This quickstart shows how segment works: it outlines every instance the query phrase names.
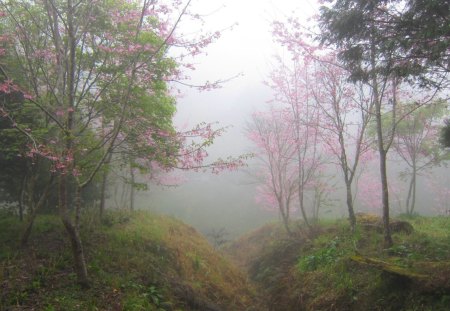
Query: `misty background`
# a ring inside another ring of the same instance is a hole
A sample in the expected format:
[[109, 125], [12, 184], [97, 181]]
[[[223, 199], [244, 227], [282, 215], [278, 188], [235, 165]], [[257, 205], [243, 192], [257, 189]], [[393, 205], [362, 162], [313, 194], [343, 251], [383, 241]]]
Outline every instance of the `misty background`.
[[[271, 23], [275, 20], [285, 20], [290, 16], [296, 16], [306, 24], [315, 15], [318, 4], [313, 1], [278, 1], [198, 0], [192, 2], [191, 9], [201, 15], [205, 20], [203, 31], [221, 31], [221, 38], [206, 49], [207, 54], [194, 59], [196, 69], [191, 76], [193, 85], [205, 82], [236, 77], [222, 85], [220, 89], [200, 92], [194, 88], [174, 85], [182, 91], [178, 99], [177, 112], [174, 123], [179, 128], [184, 129], [192, 127], [201, 122], [218, 122], [218, 127], [227, 127], [226, 133], [217, 139], [209, 150], [210, 162], [219, 157], [236, 156], [254, 151], [252, 144], [245, 136], [245, 129], [252, 113], [257, 110], [264, 110], [266, 103], [272, 99], [272, 90], [263, 84], [273, 67], [273, 56], [284, 53], [272, 40]], [[231, 238], [238, 236], [267, 222], [279, 219], [278, 211], [265, 208], [257, 204], [255, 199], [257, 182], [254, 176], [257, 169], [257, 159], [250, 159], [246, 168], [233, 172], [223, 172], [217, 175], [205, 172], [178, 172], [174, 173], [184, 182], [175, 187], [166, 187], [150, 184], [147, 191], [136, 192], [136, 208], [149, 210], [174, 216], [195, 227], [206, 235], [214, 229], [225, 228]], [[346, 217], [345, 193], [338, 170], [330, 171], [329, 176], [335, 176], [337, 191], [330, 196], [330, 206], [322, 210], [321, 217]], [[421, 214], [433, 214], [435, 202], [426, 179], [418, 177], [417, 212]], [[121, 198], [127, 197], [127, 188], [117, 184], [110, 187], [109, 207], [121, 206]], [[443, 166], [432, 170], [431, 177], [445, 185], [449, 184], [449, 169]], [[400, 161], [390, 162], [389, 175], [395, 178], [402, 169]], [[392, 214], [403, 213], [402, 197], [393, 198]], [[369, 210], [357, 199], [356, 211], [377, 213], [382, 210]], [[293, 218], [301, 217], [299, 213], [294, 213]], [[389, 153], [392, 159], [394, 150]]]

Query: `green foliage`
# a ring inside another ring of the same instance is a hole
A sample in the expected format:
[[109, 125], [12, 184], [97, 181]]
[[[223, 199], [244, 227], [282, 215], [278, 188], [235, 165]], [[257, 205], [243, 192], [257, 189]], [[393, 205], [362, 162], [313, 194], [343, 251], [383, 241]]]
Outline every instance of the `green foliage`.
[[[449, 225], [450, 217], [432, 217], [408, 216], [408, 220], [414, 227], [414, 232], [410, 234], [396, 232], [393, 236], [395, 242], [394, 246], [387, 250], [379, 247], [383, 235], [370, 229], [358, 226], [355, 234], [351, 233], [349, 226], [345, 220], [324, 223], [305, 239], [301, 236], [291, 240], [285, 240], [274, 234], [263, 251], [252, 255], [253, 260], [249, 263], [250, 269], [250, 276], [264, 288], [268, 305], [277, 310], [329, 310], [330, 306], [335, 310], [446, 310], [448, 278], [450, 274], [450, 236]], [[412, 275], [426, 275], [429, 279], [414, 282], [384, 272], [378, 268], [353, 262], [350, 257], [355, 255], [371, 257], [392, 266], [399, 267]], [[260, 232], [248, 236], [249, 241], [258, 241]]]
[[131, 220], [131, 215], [129, 211], [125, 210], [117, 210], [113, 211], [106, 211], [103, 216], [101, 220], [101, 221], [104, 226], [111, 227], [118, 225], [122, 225], [127, 223]]
[[438, 143], [439, 124], [448, 112], [448, 103], [443, 100], [437, 100], [429, 104], [418, 108], [415, 104], [398, 104], [397, 109], [397, 115], [404, 117], [397, 123], [394, 143], [398, 153], [407, 161], [407, 164], [411, 166], [414, 158], [418, 158], [416, 166], [420, 168], [424, 166], [427, 168], [434, 165], [439, 165], [441, 161], [448, 160], [449, 154], [441, 149]]
[[188, 254], [187, 252], [187, 257], [189, 257], [192, 261], [192, 267], [195, 272], [198, 272], [200, 269], [205, 267], [205, 265], [204, 261], [201, 257], [201, 256], [196, 253], [189, 252]]
[[[394, 75], [410, 81], [416, 80], [422, 86], [431, 86], [437, 88], [443, 88], [446, 84], [441, 82], [447, 73], [448, 54], [446, 50], [448, 46], [448, 33], [449, 29], [448, 16], [450, 12], [450, 6], [446, 0], [410, 0], [402, 2], [397, 0], [370, 1], [364, 0], [338, 0], [329, 5], [323, 5], [320, 10], [320, 25], [322, 32], [319, 38], [324, 42], [337, 46], [340, 50], [339, 56], [349, 70], [354, 80], [368, 81], [370, 74], [375, 73], [386, 77]], [[367, 65], [371, 62], [372, 52], [376, 57], [376, 68], [371, 68]], [[398, 6], [402, 6], [402, 10], [398, 10]]]
[[337, 237], [330, 241], [326, 246], [314, 252], [313, 254], [300, 258], [297, 265], [299, 271], [303, 272], [310, 271], [314, 271], [321, 268], [337, 263], [335, 262], [344, 254], [342, 250], [339, 250], [338, 246], [339, 242], [339, 238]]
[[170, 303], [165, 302], [162, 294], [157, 286], [153, 285], [145, 286], [139, 283], [137, 283], [130, 281], [127, 283], [122, 285], [120, 288], [128, 293], [124, 303], [124, 310], [152, 310], [165, 311], [164, 306]]
[[[76, 42], [75, 54], [69, 53], [70, 36], [64, 26], [52, 32], [53, 23], [65, 24], [70, 12], [62, 2], [55, 2], [51, 8], [58, 12], [56, 20], [49, 17], [52, 13], [44, 4], [26, 1], [11, 1], [4, 4], [3, 11], [7, 13], [0, 19], [0, 35], [14, 34], [14, 40], [1, 41], [1, 45], [9, 45], [2, 57], [0, 82], [8, 77], [33, 99], [19, 91], [17, 98], [0, 93], [0, 101], [16, 124], [13, 128], [9, 119], [0, 118], [0, 166], [11, 168], [2, 172], [0, 179], [0, 189], [9, 186], [4, 180], [12, 179], [14, 186], [10, 189], [20, 189], [20, 182], [29, 172], [27, 159], [16, 157], [19, 153], [23, 155], [30, 149], [28, 144], [33, 142], [35, 148], [44, 149], [60, 159], [64, 157], [63, 153], [73, 153], [76, 172], [79, 184], [89, 180], [96, 172], [110, 143], [114, 143], [114, 136], [110, 130], [119, 127], [121, 136], [126, 138], [116, 150], [117, 157], [114, 162], [116, 168], [130, 163], [148, 173], [148, 164], [139, 164], [135, 159], [143, 158], [169, 166], [174, 164], [174, 158], [179, 146], [159, 131], [175, 135], [172, 119], [176, 110], [174, 97], [169, 94], [167, 81], [177, 68], [177, 61], [168, 55], [168, 46], [163, 34], [158, 31], [162, 22], [156, 17], [150, 17], [141, 21], [138, 17], [117, 21], [113, 12], [120, 12], [125, 16], [141, 11], [139, 1], [110, 0], [100, 3], [92, 2], [82, 2], [76, 5], [72, 21], [76, 30], [72, 39]], [[75, 85], [69, 85], [69, 67], [59, 65], [69, 63], [69, 55], [74, 57]], [[151, 47], [138, 52], [123, 53], [123, 48], [132, 46]], [[96, 189], [86, 189], [84, 199], [95, 199]], [[56, 62], [57, 49], [66, 49], [61, 59]], [[139, 189], [145, 189], [145, 184], [130, 182]], [[18, 128], [25, 130], [29, 135], [19, 135]], [[10, 197], [15, 202], [19, 196], [17, 191]], [[75, 93], [70, 103], [69, 89], [73, 89]], [[64, 77], [64, 83], [60, 84], [59, 71]], [[146, 144], [146, 139], [155, 141], [154, 145]], [[38, 170], [38, 176], [44, 175], [46, 171]], [[91, 21], [86, 27], [85, 20]], [[3, 157], [11, 162], [5, 163]], [[56, 47], [58, 41], [62, 47]], [[142, 21], [144, 27], [139, 26]]]
[[442, 127], [440, 136], [440, 140], [439, 140], [441, 145], [446, 148], [450, 148], [450, 119], [446, 119], [445, 121], [445, 125]]

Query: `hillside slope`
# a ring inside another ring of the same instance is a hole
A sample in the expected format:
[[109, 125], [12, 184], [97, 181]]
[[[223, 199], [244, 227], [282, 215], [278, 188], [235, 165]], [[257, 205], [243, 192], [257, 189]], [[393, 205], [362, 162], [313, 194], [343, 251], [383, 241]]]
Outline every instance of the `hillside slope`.
[[[227, 254], [247, 271], [251, 280], [260, 285], [269, 310], [279, 311], [300, 310], [336, 310], [347, 311], [388, 310], [397, 311], [401, 310], [442, 311], [450, 310], [450, 217], [441, 217], [431, 218], [419, 217], [408, 220], [414, 230], [399, 231], [393, 234], [395, 246], [389, 249], [382, 249], [383, 236], [377, 229], [378, 220], [376, 216], [360, 221], [357, 232], [352, 235], [345, 220], [318, 225], [310, 233], [298, 225], [293, 236], [288, 237], [278, 224], [267, 225], [242, 237], [227, 247]], [[405, 220], [393, 223], [405, 223]]]
[[85, 291], [76, 286], [76, 279], [72, 269], [72, 258], [62, 225], [56, 216], [39, 216], [28, 247], [22, 249], [17, 248], [21, 225], [16, 219], [0, 215], [0, 310], [262, 310], [255, 298], [255, 290], [248, 284], [244, 275], [214, 250], [196, 230], [172, 218], [141, 212], [132, 214], [116, 212], [111, 214], [101, 223], [87, 216], [81, 228], [92, 286]]

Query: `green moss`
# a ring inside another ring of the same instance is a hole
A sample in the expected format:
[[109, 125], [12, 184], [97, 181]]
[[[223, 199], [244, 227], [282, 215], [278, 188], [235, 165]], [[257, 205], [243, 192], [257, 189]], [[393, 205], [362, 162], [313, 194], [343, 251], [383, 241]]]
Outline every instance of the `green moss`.
[[[188, 310], [186, 299], [196, 299], [196, 304], [211, 302], [239, 310], [248, 308], [255, 301], [255, 292], [243, 275], [228, 262], [212, 249], [208, 242], [193, 229], [174, 219], [144, 212], [131, 213], [119, 211], [107, 213], [106, 222], [99, 221], [95, 213], [84, 212], [81, 230], [92, 288], [85, 290], [80, 289], [76, 284], [70, 247], [60, 220], [56, 215], [38, 216], [32, 233], [29, 247], [22, 249], [16, 247], [21, 230], [19, 222], [12, 217], [0, 219], [4, 226], [0, 227], [0, 281], [4, 286], [0, 296], [0, 305], [7, 308], [12, 305], [25, 307], [31, 305], [40, 310], [103, 310], [107, 309], [134, 310], [151, 310], [178, 309]], [[7, 234], [3, 235], [3, 230], [8, 230]]]
[[[268, 305], [274, 309], [289, 310], [444, 310], [449, 306], [444, 304], [450, 281], [446, 275], [450, 275], [450, 248], [448, 219], [417, 217], [409, 220], [415, 229], [411, 234], [400, 233], [394, 234], [394, 246], [387, 250], [383, 248], [383, 234], [359, 225], [355, 233], [351, 232], [347, 222], [341, 220], [334, 223], [326, 222], [313, 229], [313, 233], [306, 237], [299, 233], [292, 239], [281, 239], [275, 234], [264, 231], [264, 235], [272, 238], [265, 241], [265, 245], [273, 245], [265, 250], [253, 254], [253, 261], [249, 259], [250, 276], [264, 288]], [[254, 235], [250, 234], [245, 238], [249, 241], [258, 241], [261, 231], [256, 231]], [[245, 247], [234, 245], [234, 249], [245, 251]], [[370, 257], [369, 263], [362, 259]], [[360, 262], [351, 259], [360, 258]]]

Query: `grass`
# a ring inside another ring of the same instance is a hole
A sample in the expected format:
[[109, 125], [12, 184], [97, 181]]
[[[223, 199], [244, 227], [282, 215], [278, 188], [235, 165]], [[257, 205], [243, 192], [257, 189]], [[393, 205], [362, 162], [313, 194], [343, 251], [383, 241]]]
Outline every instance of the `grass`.
[[[22, 225], [16, 218], [0, 214], [0, 310], [21, 310], [34, 308], [40, 310], [193, 310], [221, 308], [229, 310], [299, 310], [448, 310], [450, 298], [450, 217], [418, 217], [400, 218], [411, 223], [414, 228], [413, 234], [393, 233], [394, 247], [383, 250], [383, 237], [379, 232], [360, 225], [353, 234], [345, 220], [323, 221], [309, 234], [301, 224], [292, 224], [296, 228], [294, 236], [287, 236], [280, 225], [272, 223], [244, 236], [227, 247], [228, 252], [246, 271], [257, 287], [250, 285], [245, 275], [220, 254], [216, 252], [196, 230], [172, 218], [141, 212], [133, 213], [117, 211], [107, 214], [102, 222], [90, 213], [84, 214], [81, 230], [92, 287], [84, 291], [77, 286], [69, 244], [65, 237], [65, 232], [58, 217], [51, 215], [40, 215], [36, 221], [29, 246], [23, 249], [17, 248]], [[351, 259], [356, 255], [367, 259], [368, 264]], [[265, 305], [261, 303], [258, 293], [266, 298]], [[366, 217], [369, 223], [377, 220], [373, 217]], [[393, 269], [383, 269], [384, 264]]]
[[[389, 249], [383, 249], [383, 235], [375, 230], [359, 225], [355, 233], [351, 233], [349, 226], [344, 220], [322, 222], [313, 230], [314, 234], [307, 236], [301, 231], [291, 238], [281, 235], [276, 225], [247, 235], [228, 248], [232, 256], [245, 262], [251, 278], [263, 287], [269, 307], [281, 310], [448, 310], [450, 286], [450, 217], [421, 217], [402, 219], [410, 222], [414, 229], [413, 234], [393, 233], [394, 246]], [[265, 246], [247, 258], [244, 254], [248, 244], [258, 240], [263, 242]], [[356, 255], [370, 258], [369, 264], [362, 264], [350, 259]], [[368, 216], [367, 221], [376, 221]]]
[[257, 304], [254, 290], [247, 281], [245, 276], [212, 248], [205, 239], [192, 228], [172, 218], [141, 212], [130, 213], [117, 211], [106, 215], [102, 222], [90, 214], [84, 215], [81, 230], [92, 287], [84, 291], [76, 285], [76, 278], [72, 268], [72, 257], [63, 227], [58, 217], [50, 215], [40, 215], [36, 220], [29, 246], [23, 249], [17, 248], [22, 224], [15, 218], [0, 214], [0, 283], [2, 287], [0, 294], [0, 310], [17, 310], [33, 308], [40, 310], [192, 310], [202, 309], [202, 305], [230, 306], [234, 310], [250, 310], [252, 305]]

